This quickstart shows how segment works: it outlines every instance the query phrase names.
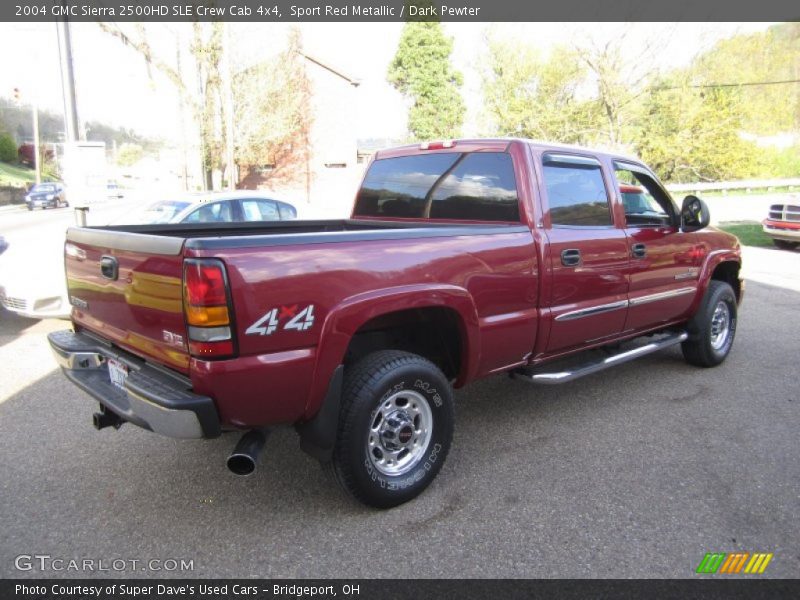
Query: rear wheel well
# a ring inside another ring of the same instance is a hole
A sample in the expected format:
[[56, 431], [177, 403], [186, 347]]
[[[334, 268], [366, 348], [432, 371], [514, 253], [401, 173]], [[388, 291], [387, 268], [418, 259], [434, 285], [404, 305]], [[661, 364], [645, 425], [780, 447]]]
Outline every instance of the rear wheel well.
[[345, 368], [372, 352], [391, 349], [407, 351], [424, 357], [439, 367], [448, 379], [456, 379], [461, 371], [463, 347], [458, 315], [453, 309], [438, 307], [411, 309], [390, 313], [376, 317], [361, 326], [351, 339], [344, 360]]
[[722, 281], [729, 284], [734, 291], [738, 303], [741, 298], [741, 283], [739, 277], [740, 265], [738, 262], [730, 261], [725, 261], [716, 266], [712, 274], [711, 279], [714, 280]]

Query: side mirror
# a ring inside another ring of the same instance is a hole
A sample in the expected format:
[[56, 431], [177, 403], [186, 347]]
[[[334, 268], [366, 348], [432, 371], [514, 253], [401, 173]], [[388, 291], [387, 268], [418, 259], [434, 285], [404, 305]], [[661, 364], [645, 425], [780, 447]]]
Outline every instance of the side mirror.
[[687, 195], [683, 201], [681, 211], [681, 230], [685, 232], [691, 232], [700, 230], [708, 226], [710, 222], [710, 213], [707, 204], [701, 199], [693, 195]]

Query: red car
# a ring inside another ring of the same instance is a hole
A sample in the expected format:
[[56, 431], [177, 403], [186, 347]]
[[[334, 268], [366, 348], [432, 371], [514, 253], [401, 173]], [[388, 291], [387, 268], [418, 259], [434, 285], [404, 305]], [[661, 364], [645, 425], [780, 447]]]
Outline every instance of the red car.
[[[66, 237], [66, 266], [74, 330], [50, 334], [50, 343], [67, 377], [101, 403], [93, 421], [98, 428], [129, 422], [164, 435], [188, 438], [214, 437], [227, 430], [244, 433], [227, 464], [235, 473], [252, 473], [268, 427], [295, 425], [303, 448], [324, 462], [350, 494], [371, 506], [390, 507], [412, 499], [430, 484], [446, 459], [454, 429], [453, 389], [500, 372], [533, 384], [561, 384], [679, 343], [688, 363], [708, 368], [723, 362], [732, 348], [742, 292], [739, 240], [710, 226], [706, 203], [689, 195], [679, 209], [652, 171], [637, 160], [580, 148], [503, 139], [430, 143], [379, 151], [367, 171], [348, 221], [140, 225], [70, 229]], [[587, 350], [607, 348], [599, 358]]]
[[[35, 146], [31, 143], [25, 143], [20, 145], [17, 152], [18, 154], [18, 159], [20, 163], [33, 167], [35, 163]], [[54, 157], [54, 153], [52, 149], [48, 148], [45, 148], [40, 150], [42, 158], [48, 160], [52, 160]]]

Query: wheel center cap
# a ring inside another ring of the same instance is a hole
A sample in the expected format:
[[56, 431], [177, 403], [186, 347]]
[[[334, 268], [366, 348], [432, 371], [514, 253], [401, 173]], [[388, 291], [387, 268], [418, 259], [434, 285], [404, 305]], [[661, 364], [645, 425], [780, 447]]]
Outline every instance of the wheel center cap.
[[384, 448], [391, 451], [398, 451], [412, 439], [414, 431], [413, 422], [407, 414], [403, 411], [395, 411], [386, 418], [380, 433], [381, 442]]
[[413, 434], [413, 428], [409, 425], [405, 425], [407, 426], [402, 427], [398, 434], [398, 439], [402, 444], [406, 444], [412, 438]]

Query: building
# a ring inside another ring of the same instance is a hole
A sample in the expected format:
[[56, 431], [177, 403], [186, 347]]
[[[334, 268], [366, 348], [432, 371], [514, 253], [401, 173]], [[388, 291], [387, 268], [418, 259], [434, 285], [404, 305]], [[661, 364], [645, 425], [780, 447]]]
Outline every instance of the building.
[[357, 161], [357, 90], [360, 82], [319, 58], [304, 52], [300, 52], [311, 89], [310, 109], [312, 114], [308, 142], [308, 156], [305, 171], [296, 179], [300, 183], [278, 187], [271, 183], [263, 168], [243, 169], [238, 187], [245, 189], [269, 189], [289, 201], [300, 205], [300, 214], [304, 217], [329, 217], [346, 216], [350, 209], [364, 166]]

